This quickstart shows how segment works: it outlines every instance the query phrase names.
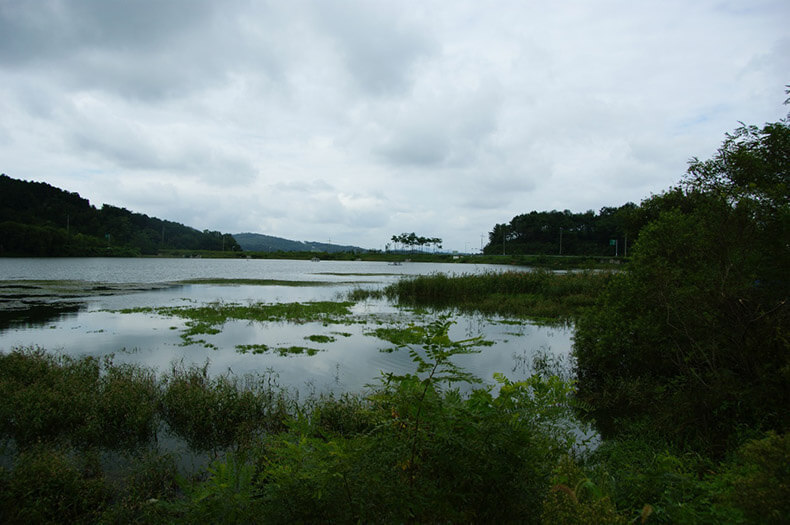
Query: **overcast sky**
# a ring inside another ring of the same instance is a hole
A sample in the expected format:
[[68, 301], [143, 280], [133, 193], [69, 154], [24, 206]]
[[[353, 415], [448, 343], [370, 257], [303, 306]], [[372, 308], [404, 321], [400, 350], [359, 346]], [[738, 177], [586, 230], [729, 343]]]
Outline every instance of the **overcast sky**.
[[0, 0], [0, 171], [15, 178], [45, 182], [80, 194], [97, 206], [107, 203], [203, 229], [262, 233], [289, 238], [382, 248], [392, 235], [407, 232], [443, 238], [445, 249], [476, 250], [495, 224], [532, 210], [592, 210], [639, 201], [680, 181], [690, 157], [709, 158], [738, 121], [760, 125], [786, 116], [784, 85], [790, 83], [790, 3], [786, 0], [643, 0], [473, 1], [445, 0], [394, 1]]

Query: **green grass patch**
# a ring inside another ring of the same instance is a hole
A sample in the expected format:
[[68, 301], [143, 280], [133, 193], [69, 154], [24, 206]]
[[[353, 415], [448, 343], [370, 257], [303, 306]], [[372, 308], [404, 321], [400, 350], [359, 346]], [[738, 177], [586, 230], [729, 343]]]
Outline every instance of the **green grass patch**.
[[307, 336], [306, 335], [305, 339], [313, 342], [320, 343], [331, 343], [336, 341], [336, 338], [331, 336], [319, 334]]

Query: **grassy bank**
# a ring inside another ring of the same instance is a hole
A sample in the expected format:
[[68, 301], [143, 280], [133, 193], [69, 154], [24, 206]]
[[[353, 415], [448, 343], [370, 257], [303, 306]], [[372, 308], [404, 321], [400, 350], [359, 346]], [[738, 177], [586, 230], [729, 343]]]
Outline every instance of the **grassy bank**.
[[[19, 350], [0, 356], [0, 432], [3, 442], [5, 467], [0, 467], [0, 520], [6, 523], [101, 523], [400, 522], [630, 523], [771, 522], [771, 516], [786, 517], [789, 437], [770, 435], [747, 443], [731, 458], [721, 464], [670, 449], [643, 436], [607, 442], [591, 455], [579, 455], [578, 439], [572, 429], [573, 384], [544, 371], [516, 384], [499, 375], [499, 393], [481, 387], [463, 396], [449, 387], [453, 380], [471, 379], [449, 361], [453, 354], [465, 352], [473, 342], [449, 341], [446, 323], [437, 322], [423, 328], [420, 343], [426, 352], [415, 358], [415, 374], [387, 375], [364, 394], [316, 397], [296, 402], [270, 376], [208, 377], [205, 368], [176, 367], [160, 378], [146, 368], [114, 364], [109, 360], [57, 358], [40, 350]], [[174, 435], [190, 453], [204, 456], [207, 467], [183, 472], [177, 454], [161, 450], [157, 436]]]
[[[558, 274], [547, 270], [534, 271], [474, 274], [455, 276], [437, 274], [403, 279], [385, 288], [382, 293], [401, 304], [442, 308], [451, 307], [463, 310], [557, 322], [570, 321], [584, 308], [592, 305], [611, 277], [609, 273], [589, 271]], [[358, 299], [379, 292], [355, 291], [353, 296]]]

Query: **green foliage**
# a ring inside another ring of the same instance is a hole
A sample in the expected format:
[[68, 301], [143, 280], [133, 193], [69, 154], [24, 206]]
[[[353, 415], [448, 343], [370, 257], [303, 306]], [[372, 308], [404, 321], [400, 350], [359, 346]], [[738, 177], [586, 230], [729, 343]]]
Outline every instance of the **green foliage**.
[[748, 442], [739, 449], [735, 463], [731, 470], [732, 488], [731, 494], [735, 505], [742, 509], [752, 523], [778, 524], [787, 522], [790, 515], [790, 433], [779, 435], [771, 433], [765, 438]]
[[736, 523], [743, 521], [743, 514], [732, 505], [729, 482], [723, 473], [724, 469], [711, 460], [694, 452], [677, 452], [667, 443], [655, 438], [646, 438], [644, 430], [641, 435], [635, 434], [603, 442], [587, 461], [588, 475], [615, 504], [620, 513], [639, 520], [649, 510], [648, 523]]
[[253, 465], [247, 462], [243, 454], [229, 453], [223, 458], [212, 462], [207, 469], [207, 476], [205, 480], [188, 481], [180, 478], [180, 487], [186, 498], [175, 502], [163, 502], [158, 505], [167, 511], [172, 521], [176, 516], [179, 521], [186, 523], [248, 523], [257, 522], [253, 478], [255, 470]]
[[773, 143], [786, 144], [790, 128], [784, 121], [759, 130], [745, 128], [726, 140], [717, 157], [705, 163], [693, 161], [685, 187], [650, 199], [649, 206], [659, 211], [656, 219], [643, 229], [627, 271], [614, 277], [599, 302], [577, 325], [575, 344], [581, 398], [594, 407], [594, 416], [607, 436], [638, 421], [674, 442], [721, 454], [731, 447], [740, 427], [782, 431], [788, 427], [790, 399], [790, 355], [788, 294], [790, 287], [785, 270], [790, 266], [790, 239], [787, 228], [790, 206], [778, 189], [787, 176], [789, 150], [773, 151]]
[[13, 469], [2, 477], [0, 484], [0, 520], [4, 523], [22, 524], [35, 523], [91, 523], [96, 521], [107, 502], [109, 494], [103, 478], [96, 475], [94, 466], [87, 464], [80, 464], [77, 460], [61, 450], [39, 446], [21, 453], [15, 460]]
[[500, 393], [495, 397], [489, 389], [475, 389], [464, 397], [456, 390], [445, 390], [446, 385], [472, 378], [450, 362], [454, 355], [471, 351], [478, 340], [454, 341], [448, 337], [450, 321], [440, 318], [416, 331], [422, 334], [420, 343], [409, 344], [416, 374], [388, 375], [365, 397], [324, 398], [290, 425], [290, 432], [270, 437], [262, 449], [257, 463], [260, 474], [258, 484], [261, 498], [260, 519], [274, 523], [323, 521], [328, 522], [491, 522], [502, 521], [537, 522], [554, 460], [574, 438], [567, 422], [566, 432], [548, 433], [543, 430], [561, 427], [560, 420], [571, 417], [572, 386], [553, 377], [535, 377], [525, 382], [514, 383], [500, 377]]
[[625, 255], [626, 243], [632, 243], [636, 238], [642, 225], [634, 203], [628, 203], [618, 208], [604, 207], [597, 214], [591, 210], [583, 213], [573, 213], [569, 210], [544, 212], [533, 211], [529, 213], [516, 216], [507, 224], [496, 224], [489, 234], [489, 241], [482, 252], [487, 255], [504, 254], [586, 255], [605, 256], [616, 256], [615, 249], [609, 245], [612, 239], [618, 239], [617, 255]]
[[[573, 525], [581, 523], [603, 523], [615, 525], [620, 524], [624, 525], [631, 522], [618, 513], [610, 498], [606, 496], [594, 482], [585, 476], [581, 468], [570, 458], [563, 458], [553, 474], [552, 481], [552, 487], [543, 503], [542, 516], [542, 523], [554, 524]], [[644, 514], [645, 519], [651, 509], [646, 506]]]

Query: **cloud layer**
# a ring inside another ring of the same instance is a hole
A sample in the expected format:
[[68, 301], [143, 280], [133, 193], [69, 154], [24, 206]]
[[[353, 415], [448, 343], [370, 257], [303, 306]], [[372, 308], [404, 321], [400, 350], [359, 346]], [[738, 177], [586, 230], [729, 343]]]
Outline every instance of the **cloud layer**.
[[638, 201], [679, 181], [691, 156], [708, 157], [739, 121], [759, 124], [785, 116], [783, 85], [790, 83], [790, 5], [781, 0], [723, 1], [571, 1], [548, 5], [524, 2], [372, 1], [215, 2], [204, 0], [135, 1], [0, 0], [0, 170], [16, 178], [44, 181], [79, 193], [98, 205], [105, 202], [195, 226], [231, 232], [252, 231], [302, 240], [322, 240], [381, 249], [392, 235], [406, 231], [444, 238], [447, 249], [475, 249], [494, 224], [531, 210], [567, 209], [580, 211]]

